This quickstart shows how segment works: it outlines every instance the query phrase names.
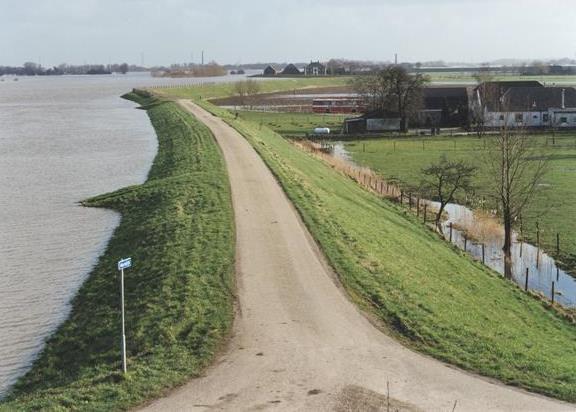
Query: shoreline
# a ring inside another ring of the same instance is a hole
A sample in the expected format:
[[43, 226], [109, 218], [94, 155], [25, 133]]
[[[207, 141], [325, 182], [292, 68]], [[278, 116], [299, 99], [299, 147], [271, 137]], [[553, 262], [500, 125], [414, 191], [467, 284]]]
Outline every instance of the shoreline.
[[[107, 246], [71, 303], [69, 316], [50, 337], [31, 368], [16, 384], [0, 403], [0, 410], [63, 409], [88, 403], [91, 408], [122, 410], [138, 405], [197, 375], [209, 365], [228, 335], [233, 316], [233, 289], [234, 233], [229, 190], [225, 169], [213, 138], [209, 132], [171, 103], [130, 94], [123, 97], [136, 101], [146, 109], [156, 131], [159, 147], [147, 179], [144, 183], [82, 201], [83, 206], [109, 208], [121, 213], [122, 217]], [[128, 354], [128, 375], [120, 374], [120, 356], [118, 344], [119, 314], [117, 260], [128, 255], [134, 257], [134, 266], [125, 275]], [[201, 241], [190, 234], [210, 228]], [[205, 267], [197, 267], [201, 256]]]

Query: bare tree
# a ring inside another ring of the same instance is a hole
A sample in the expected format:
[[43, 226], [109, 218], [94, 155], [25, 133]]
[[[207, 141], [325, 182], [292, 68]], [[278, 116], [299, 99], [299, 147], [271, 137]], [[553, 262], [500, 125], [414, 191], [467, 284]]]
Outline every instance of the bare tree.
[[493, 100], [495, 96], [494, 95], [496, 91], [492, 82], [494, 79], [493, 73], [486, 68], [482, 68], [479, 72], [475, 73], [472, 77], [476, 80], [477, 86], [475, 90], [476, 95], [473, 100], [472, 111], [473, 118], [472, 121], [478, 137], [480, 138], [484, 136], [486, 128], [485, 126], [486, 120], [486, 108], [487, 102]]
[[246, 84], [244, 81], [238, 81], [233, 84], [233, 90], [234, 94], [238, 97], [241, 105], [244, 105], [246, 96], [247, 95]]
[[505, 262], [505, 276], [510, 279], [512, 275], [511, 248], [512, 249], [513, 224], [532, 200], [547, 170], [547, 156], [537, 151], [533, 142], [523, 130], [512, 130], [505, 125], [496, 137], [490, 140], [490, 144], [486, 155], [487, 174], [492, 185], [491, 192], [496, 202], [503, 221], [505, 234], [503, 249]]
[[422, 89], [425, 84], [429, 82], [428, 77], [419, 73], [413, 74], [409, 74], [405, 68], [395, 65], [391, 65], [375, 73], [356, 77], [352, 82], [353, 87], [364, 99], [369, 109], [373, 110], [392, 111], [397, 112], [401, 119], [401, 123], [400, 128], [403, 133], [407, 131], [407, 122], [409, 115], [413, 113], [420, 107], [422, 98]]
[[233, 86], [234, 88], [234, 94], [239, 97], [241, 105], [245, 105], [246, 100], [251, 100], [250, 98], [259, 93], [261, 89], [260, 85], [257, 81], [252, 79], [247, 79], [249, 80], [235, 82]]
[[435, 225], [439, 232], [442, 232], [441, 224], [442, 214], [447, 204], [453, 202], [455, 197], [459, 193], [467, 193], [473, 189], [472, 179], [477, 171], [477, 167], [469, 164], [462, 160], [451, 161], [443, 154], [438, 161], [422, 169], [423, 179], [422, 188], [432, 194], [434, 200], [438, 201], [440, 205], [435, 217]]

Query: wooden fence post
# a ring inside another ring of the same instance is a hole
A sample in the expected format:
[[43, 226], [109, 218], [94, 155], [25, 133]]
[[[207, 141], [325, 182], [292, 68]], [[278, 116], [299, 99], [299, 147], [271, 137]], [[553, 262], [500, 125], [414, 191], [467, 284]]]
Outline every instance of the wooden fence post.
[[485, 245], [486, 244], [482, 243], [482, 263], [485, 264]]
[[424, 204], [424, 209], [423, 218], [424, 224], [426, 224], [427, 218], [427, 204]]
[[452, 243], [453, 235], [453, 222], [450, 222], [449, 229], [449, 239], [450, 243]]
[[555, 283], [553, 280], [552, 283], [551, 298], [552, 304], [554, 304], [555, 298]]
[[525, 291], [528, 291], [528, 287], [529, 273], [529, 269], [527, 266], [525, 273]]
[[556, 240], [556, 254], [558, 258], [560, 254], [560, 238], [559, 233], [557, 233]]
[[467, 251], [467, 237], [465, 233], [464, 236], [464, 251]]
[[417, 213], [417, 217], [421, 216], [420, 215], [420, 199], [418, 196], [416, 203]]

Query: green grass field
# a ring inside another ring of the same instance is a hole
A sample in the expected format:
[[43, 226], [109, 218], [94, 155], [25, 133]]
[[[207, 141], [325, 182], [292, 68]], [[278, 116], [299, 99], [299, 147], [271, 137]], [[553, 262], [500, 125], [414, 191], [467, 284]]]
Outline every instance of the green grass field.
[[[574, 215], [576, 200], [576, 135], [556, 135], [554, 145], [551, 136], [531, 136], [541, 153], [550, 155], [549, 170], [538, 193], [523, 215], [525, 236], [535, 242], [536, 234], [536, 222], [540, 223], [541, 245], [555, 255], [556, 241], [556, 233], [560, 234], [562, 255], [561, 259], [568, 268], [576, 270], [576, 222]], [[475, 182], [477, 186], [476, 197], [489, 197], [489, 182], [485, 170], [485, 141], [474, 137], [427, 137], [423, 138], [412, 138], [365, 140], [347, 143], [346, 147], [356, 162], [369, 167], [386, 178], [395, 181], [408, 190], [415, 190], [421, 182], [421, 169], [438, 159], [443, 154], [450, 158], [467, 160], [480, 168]]]
[[393, 334], [413, 348], [469, 370], [500, 379], [507, 383], [567, 400], [576, 401], [576, 328], [544, 303], [520, 290], [517, 286], [485, 268], [445, 242], [404, 210], [361, 189], [357, 184], [310, 155], [299, 150], [270, 129], [242, 119], [234, 120], [233, 114], [202, 101], [204, 106], [233, 125], [251, 142], [277, 177], [336, 271], [353, 300], [377, 315]]
[[[221, 154], [210, 132], [172, 102], [148, 106], [148, 113], [159, 138], [159, 149], [146, 183], [85, 201], [88, 206], [112, 208], [122, 213], [122, 219], [105, 252], [73, 301], [70, 317], [48, 341], [44, 350], [30, 371], [19, 381], [11, 395], [0, 404], [1, 411], [64, 410], [107, 411], [128, 409], [198, 375], [213, 359], [228, 334], [233, 317], [234, 229], [228, 178]], [[126, 311], [128, 366], [127, 377], [120, 373], [120, 351], [119, 280], [116, 261], [132, 255], [134, 266], [126, 272]]]
[[332, 132], [339, 132], [342, 128], [343, 122], [348, 116], [343, 115], [308, 113], [286, 113], [264, 112], [242, 111], [238, 113], [242, 119], [254, 122], [270, 128], [276, 132], [283, 135], [299, 135], [312, 134], [315, 127], [329, 127]]
[[[167, 88], [161, 88], [153, 89], [155, 95], [162, 97], [177, 98], [211, 99], [218, 98], [227, 97], [235, 95], [233, 83], [208, 83], [198, 86]], [[260, 87], [259, 93], [270, 93], [288, 91], [306, 88], [318, 87], [339, 86], [348, 84], [350, 77], [315, 77], [313, 78], [298, 78], [267, 80], [258, 80]]]

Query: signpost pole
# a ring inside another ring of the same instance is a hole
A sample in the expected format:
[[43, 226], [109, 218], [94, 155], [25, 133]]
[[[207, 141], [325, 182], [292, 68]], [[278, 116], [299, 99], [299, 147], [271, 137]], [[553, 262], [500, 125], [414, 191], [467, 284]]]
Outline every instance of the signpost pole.
[[121, 299], [121, 345], [122, 367], [123, 374], [127, 373], [127, 363], [126, 346], [125, 323], [125, 307], [124, 284], [124, 269], [130, 268], [132, 266], [132, 262], [131, 258], [128, 258], [118, 261], [118, 269], [121, 273], [120, 279]]
[[122, 352], [122, 367], [123, 373], [127, 373], [126, 350], [125, 322], [125, 315], [124, 292], [124, 267], [121, 270], [121, 312], [122, 334], [121, 350]]

